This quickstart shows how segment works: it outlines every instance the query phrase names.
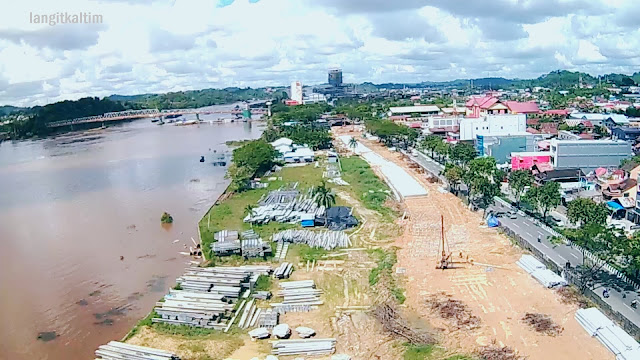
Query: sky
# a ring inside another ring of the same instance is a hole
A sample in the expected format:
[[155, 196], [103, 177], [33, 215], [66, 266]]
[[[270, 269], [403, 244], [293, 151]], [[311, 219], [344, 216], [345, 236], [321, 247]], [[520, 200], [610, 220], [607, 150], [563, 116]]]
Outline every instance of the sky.
[[[640, 68], [640, 2], [635, 0], [64, 0], [23, 0], [0, 4], [0, 105], [32, 106], [88, 96], [129, 95], [209, 88], [282, 86], [298, 80], [305, 84], [327, 83], [327, 70], [332, 67], [342, 67], [345, 82], [410, 83], [484, 77], [533, 78], [557, 69], [588, 72], [594, 75], [616, 72], [630, 74]], [[34, 15], [75, 14], [80, 12], [102, 15], [102, 23], [84, 24], [35, 24]]]

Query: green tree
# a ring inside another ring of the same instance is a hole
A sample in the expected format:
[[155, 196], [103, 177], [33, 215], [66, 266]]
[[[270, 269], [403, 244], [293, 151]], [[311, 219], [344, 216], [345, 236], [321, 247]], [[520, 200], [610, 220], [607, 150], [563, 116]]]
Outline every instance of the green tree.
[[[564, 235], [575, 244], [580, 246], [582, 250], [582, 264], [576, 269], [575, 274], [578, 278], [579, 287], [582, 291], [591, 286], [594, 278], [601, 271], [605, 264], [615, 262], [619, 257], [623, 255], [628, 245], [628, 239], [618, 229], [612, 228], [607, 228], [603, 226], [592, 223], [577, 229], [570, 229], [564, 230]], [[595, 261], [586, 255], [588, 251], [601, 261]]]
[[[314, 188], [313, 192], [314, 198], [316, 205], [325, 207], [325, 209], [329, 209], [331, 207], [335, 204], [336, 200], [335, 194], [327, 187], [325, 182], [323, 180], [318, 186]], [[327, 218], [325, 212], [325, 227], [327, 224]]]
[[567, 218], [573, 223], [580, 225], [587, 225], [594, 224], [604, 226], [606, 222], [609, 212], [605, 205], [597, 203], [591, 199], [585, 198], [579, 198], [570, 202], [567, 207]]
[[434, 152], [438, 145], [438, 144], [443, 142], [442, 138], [439, 137], [435, 135], [428, 135], [422, 140], [421, 145], [422, 148], [430, 151], [431, 152], [431, 156], [433, 159], [434, 155]]
[[451, 148], [451, 160], [455, 161], [458, 164], [464, 167], [468, 164], [468, 162], [472, 160], [477, 157], [477, 152], [473, 145], [466, 143], [459, 142]]
[[439, 155], [439, 162], [444, 163], [450, 154], [451, 152], [451, 146], [449, 143], [441, 141], [442, 142], [438, 143], [435, 149], [435, 153]]
[[351, 137], [351, 139], [349, 141], [349, 147], [353, 149], [354, 150], [356, 149], [358, 144], [357, 140], [353, 137]]
[[533, 176], [530, 171], [522, 169], [514, 171], [509, 174], [508, 179], [509, 188], [517, 203], [519, 208], [522, 195], [523, 195], [526, 188], [531, 186], [533, 182]]
[[560, 184], [550, 181], [539, 187], [533, 187], [527, 191], [524, 197], [526, 201], [540, 212], [545, 222], [549, 211], [557, 207], [561, 203]]
[[458, 191], [458, 186], [462, 181], [464, 173], [462, 167], [448, 163], [447, 163], [443, 172], [443, 174], [447, 180], [451, 189], [455, 191]]
[[468, 169], [464, 174], [464, 182], [468, 185], [470, 200], [484, 210], [485, 214], [487, 207], [494, 203], [494, 199], [500, 192], [500, 173], [497, 168], [495, 159], [491, 157], [482, 157], [471, 160], [468, 165]]
[[275, 163], [274, 160], [278, 154], [276, 150], [268, 143], [261, 139], [249, 142], [238, 148], [233, 151], [232, 163], [229, 168], [226, 176], [232, 180], [232, 186], [234, 190], [239, 191], [246, 190], [249, 180], [257, 174], [263, 173], [272, 168]]

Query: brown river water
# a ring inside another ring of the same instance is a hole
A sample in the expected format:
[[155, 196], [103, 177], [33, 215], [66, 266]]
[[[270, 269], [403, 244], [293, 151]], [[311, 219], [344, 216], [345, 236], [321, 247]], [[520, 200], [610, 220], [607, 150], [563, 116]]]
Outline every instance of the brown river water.
[[[212, 165], [212, 150], [227, 151], [225, 141], [260, 137], [262, 124], [258, 122], [175, 126], [168, 124], [159, 127], [147, 118], [98, 130], [72, 133], [38, 141], [6, 142], [0, 144], [0, 360], [45, 359], [49, 360], [94, 359], [93, 352], [100, 344], [121, 339], [137, 321], [148, 313], [189, 263], [190, 258], [179, 254], [198, 237], [197, 222], [226, 187], [225, 168]], [[175, 223], [168, 227], [161, 226], [160, 217], [164, 210], [172, 214]], [[37, 339], [46, 332], [56, 332], [54, 340]], [[200, 155], [205, 155], [205, 163], [199, 163]]]

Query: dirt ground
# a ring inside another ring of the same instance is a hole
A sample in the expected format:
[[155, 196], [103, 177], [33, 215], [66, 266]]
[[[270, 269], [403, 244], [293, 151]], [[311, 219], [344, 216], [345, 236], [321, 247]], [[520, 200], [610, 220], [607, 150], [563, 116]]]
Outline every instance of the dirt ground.
[[[361, 141], [380, 155], [400, 165], [422, 182], [428, 190], [428, 195], [404, 199], [409, 217], [404, 234], [396, 240], [395, 245], [399, 247], [397, 266], [406, 272], [401, 275], [407, 298], [405, 305], [440, 330], [439, 339], [443, 346], [469, 353], [496, 340], [498, 344], [512, 347], [530, 360], [571, 359], [615, 359], [597, 340], [587, 335], [574, 318], [577, 306], [563, 304], [556, 292], [544, 288], [514, 263], [523, 254], [522, 250], [512, 245], [508, 239], [483, 224], [481, 214], [472, 212], [457, 198], [451, 194], [438, 191], [438, 185], [429, 183], [424, 175], [409, 167], [399, 153], [392, 152], [374, 141]], [[474, 330], [459, 329], [432, 312], [426, 301], [429, 295], [443, 293], [465, 303], [473, 315], [480, 317], [480, 326]], [[563, 327], [562, 333], [555, 337], [538, 334], [520, 320], [527, 312], [542, 313], [550, 316], [554, 322]], [[441, 238], [441, 214], [444, 218], [445, 236], [454, 259], [462, 260], [456, 269], [440, 270], [436, 269]], [[466, 262], [467, 256], [474, 261], [475, 266]]]

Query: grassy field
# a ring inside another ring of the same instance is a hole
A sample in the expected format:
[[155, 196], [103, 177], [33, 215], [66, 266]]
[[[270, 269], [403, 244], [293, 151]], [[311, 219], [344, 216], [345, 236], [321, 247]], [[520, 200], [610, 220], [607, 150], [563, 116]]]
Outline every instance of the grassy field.
[[399, 215], [392, 209], [384, 205], [391, 191], [387, 184], [375, 174], [367, 162], [358, 156], [351, 157], [344, 157], [340, 159], [342, 170], [342, 178], [349, 183], [348, 190], [355, 198], [361, 201], [364, 206], [368, 209], [376, 211], [388, 220], [393, 219]]
[[[271, 182], [268, 187], [263, 189], [255, 189], [233, 194], [223, 202], [214, 206], [204, 215], [199, 224], [202, 241], [202, 246], [208, 259], [210, 256], [210, 245], [214, 240], [213, 236], [215, 232], [222, 230], [237, 230], [242, 231], [251, 229], [251, 225], [242, 221], [246, 214], [245, 209], [247, 205], [256, 205], [259, 199], [267, 193], [289, 183], [298, 182], [298, 189], [305, 190], [320, 183], [322, 179], [323, 167], [316, 167], [312, 164], [302, 167], [286, 167], [274, 175], [279, 179]], [[285, 229], [298, 227], [294, 224], [282, 224], [273, 222], [266, 225], [256, 225], [252, 228], [266, 240], [274, 233]]]

